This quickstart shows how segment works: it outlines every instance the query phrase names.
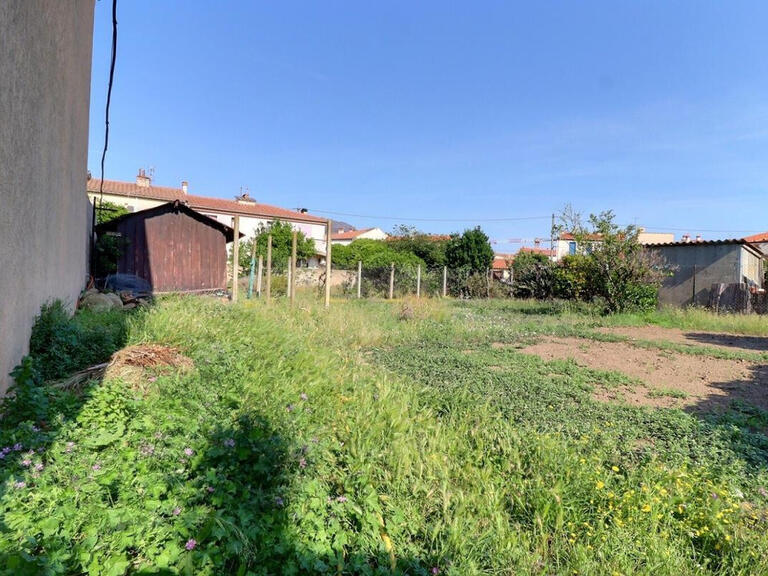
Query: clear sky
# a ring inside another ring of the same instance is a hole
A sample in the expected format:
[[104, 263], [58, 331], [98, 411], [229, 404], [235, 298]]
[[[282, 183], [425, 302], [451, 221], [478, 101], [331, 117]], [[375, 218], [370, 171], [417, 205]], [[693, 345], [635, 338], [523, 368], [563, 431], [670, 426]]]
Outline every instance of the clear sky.
[[[408, 223], [430, 232], [460, 231], [479, 222], [493, 239], [549, 237], [549, 215], [568, 203], [585, 213], [613, 208], [619, 222], [718, 238], [768, 230], [768, 4], [764, 2], [586, 2], [350, 2], [118, 0], [119, 42], [105, 178], [132, 181], [139, 167], [154, 168], [155, 184], [177, 186], [186, 178], [191, 193], [230, 198], [245, 186], [258, 201], [293, 208], [300, 207], [363, 227]], [[89, 153], [89, 168], [98, 178], [111, 36], [111, 1], [96, 2]], [[518, 246], [498, 243], [497, 251], [513, 250]], [[406, 217], [452, 221], [410, 221]], [[486, 221], [528, 217], [532, 220]]]

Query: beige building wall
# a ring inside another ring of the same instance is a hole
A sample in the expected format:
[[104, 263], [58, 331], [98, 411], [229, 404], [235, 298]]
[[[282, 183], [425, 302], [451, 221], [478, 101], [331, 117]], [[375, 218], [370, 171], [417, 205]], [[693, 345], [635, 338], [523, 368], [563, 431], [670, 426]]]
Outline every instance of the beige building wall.
[[1, 0], [0, 5], [0, 394], [4, 393], [10, 383], [9, 372], [28, 350], [28, 342], [33, 321], [42, 304], [52, 299], [62, 299], [73, 305], [86, 280], [87, 268], [89, 205], [83, 194], [86, 180], [94, 0]]

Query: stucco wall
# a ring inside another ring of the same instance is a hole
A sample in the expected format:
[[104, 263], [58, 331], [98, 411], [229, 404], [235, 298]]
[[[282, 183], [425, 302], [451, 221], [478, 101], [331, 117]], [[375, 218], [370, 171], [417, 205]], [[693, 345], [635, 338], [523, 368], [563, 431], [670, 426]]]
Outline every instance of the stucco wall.
[[31, 325], [42, 304], [55, 297], [74, 303], [86, 279], [89, 204], [83, 192], [86, 182], [88, 123], [94, 0], [3, 0], [0, 4], [0, 393], [4, 393], [9, 383], [8, 373], [27, 351]]

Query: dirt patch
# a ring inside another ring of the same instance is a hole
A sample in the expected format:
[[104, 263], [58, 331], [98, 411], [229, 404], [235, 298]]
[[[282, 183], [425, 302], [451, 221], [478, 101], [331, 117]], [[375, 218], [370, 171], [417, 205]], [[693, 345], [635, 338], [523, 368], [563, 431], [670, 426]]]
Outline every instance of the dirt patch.
[[741, 360], [726, 360], [697, 355], [678, 354], [665, 351], [640, 348], [627, 343], [603, 342], [574, 338], [550, 338], [534, 345], [524, 348], [523, 352], [536, 355], [545, 360], [572, 359], [579, 365], [594, 369], [618, 372], [645, 384], [637, 387], [600, 387], [594, 396], [598, 399], [608, 401], [622, 401], [629, 404], [663, 407], [676, 406], [689, 407], [704, 411], [718, 411], [723, 409], [733, 400], [742, 400], [768, 411], [768, 365], [756, 364]]
[[661, 340], [688, 345], [713, 347], [728, 350], [739, 350], [761, 352], [768, 352], [768, 337], [763, 337], [696, 331], [684, 331], [679, 329], [667, 328], [651, 325], [636, 327], [613, 327], [599, 328], [596, 332], [623, 336], [632, 339], [656, 341]]

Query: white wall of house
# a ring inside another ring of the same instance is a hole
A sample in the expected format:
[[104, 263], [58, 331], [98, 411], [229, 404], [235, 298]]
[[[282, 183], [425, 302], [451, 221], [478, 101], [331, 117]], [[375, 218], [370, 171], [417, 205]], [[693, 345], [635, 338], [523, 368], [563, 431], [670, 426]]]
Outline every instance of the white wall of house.
[[349, 245], [355, 240], [361, 239], [384, 240], [388, 238], [388, 234], [379, 228], [373, 228], [368, 230], [363, 231], [358, 235], [353, 238], [336, 239], [332, 239], [332, 244], [345, 245]]

